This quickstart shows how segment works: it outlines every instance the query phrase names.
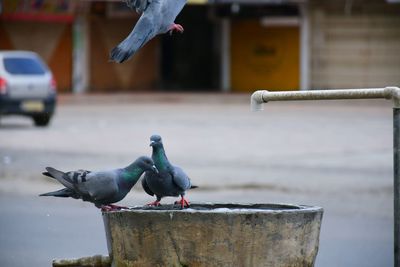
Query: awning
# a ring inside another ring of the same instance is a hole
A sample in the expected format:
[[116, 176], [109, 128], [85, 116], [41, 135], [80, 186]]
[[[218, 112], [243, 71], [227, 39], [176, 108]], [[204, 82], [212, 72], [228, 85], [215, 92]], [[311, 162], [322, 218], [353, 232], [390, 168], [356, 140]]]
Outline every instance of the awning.
[[40, 1], [22, 0], [2, 0], [0, 3], [0, 20], [21, 21], [30, 21], [53, 22], [72, 23], [74, 19], [74, 13], [76, 9], [77, 3], [76, 1], [64, 1], [44, 0]]

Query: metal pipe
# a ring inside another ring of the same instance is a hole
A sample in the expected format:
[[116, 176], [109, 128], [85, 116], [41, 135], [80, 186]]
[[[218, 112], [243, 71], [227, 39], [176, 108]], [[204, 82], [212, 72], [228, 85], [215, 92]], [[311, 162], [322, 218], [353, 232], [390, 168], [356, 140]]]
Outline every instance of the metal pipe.
[[400, 89], [397, 87], [387, 87], [385, 88], [352, 89], [315, 90], [301, 91], [285, 91], [271, 92], [266, 90], [262, 90], [254, 92], [251, 97], [251, 109], [254, 111], [259, 111], [263, 109], [262, 104], [271, 101], [282, 101], [305, 100], [328, 100], [351, 99], [369, 99], [378, 98], [393, 99], [395, 107], [400, 107]]
[[263, 104], [272, 101], [314, 100], [327, 100], [350, 99], [365, 99], [378, 98], [391, 99], [393, 102], [393, 141], [394, 175], [393, 173], [394, 181], [393, 185], [394, 189], [394, 267], [400, 267], [400, 194], [400, 89], [397, 87], [386, 87], [384, 88], [354, 89], [317, 90], [301, 91], [290, 91], [270, 92], [266, 90], [260, 90], [253, 93], [251, 97], [251, 107], [252, 111], [258, 111], [263, 110]]
[[400, 129], [400, 108], [393, 108], [393, 152], [394, 164], [393, 162], [394, 170], [394, 267], [400, 267], [400, 253], [399, 249], [400, 243], [400, 187]]

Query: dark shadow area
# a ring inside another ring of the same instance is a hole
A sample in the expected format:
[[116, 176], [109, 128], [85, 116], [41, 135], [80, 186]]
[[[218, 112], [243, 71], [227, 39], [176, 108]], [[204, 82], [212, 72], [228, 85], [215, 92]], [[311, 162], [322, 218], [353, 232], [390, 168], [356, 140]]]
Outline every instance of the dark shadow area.
[[204, 6], [186, 5], [183, 10], [177, 18], [175, 22], [182, 25], [185, 29], [183, 34], [175, 33], [172, 36], [168, 34], [161, 35], [161, 68], [162, 82], [161, 86], [164, 90], [211, 91], [217, 91], [218, 86], [219, 68], [219, 64], [218, 55], [215, 48], [216, 44], [215, 32], [216, 28], [214, 23], [208, 18], [209, 14], [209, 10], [208, 6]]

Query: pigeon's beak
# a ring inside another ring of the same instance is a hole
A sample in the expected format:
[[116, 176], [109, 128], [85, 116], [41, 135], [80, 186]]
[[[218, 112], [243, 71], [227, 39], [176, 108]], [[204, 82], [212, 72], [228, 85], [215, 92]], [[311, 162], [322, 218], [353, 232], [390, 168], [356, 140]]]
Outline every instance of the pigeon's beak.
[[155, 165], [152, 165], [152, 170], [156, 173], [158, 174], [159, 172]]
[[155, 141], [151, 141], [150, 144], [150, 146], [153, 146], [155, 143]]
[[159, 172], [155, 165], [153, 165], [152, 168], [154, 172], [158, 174]]

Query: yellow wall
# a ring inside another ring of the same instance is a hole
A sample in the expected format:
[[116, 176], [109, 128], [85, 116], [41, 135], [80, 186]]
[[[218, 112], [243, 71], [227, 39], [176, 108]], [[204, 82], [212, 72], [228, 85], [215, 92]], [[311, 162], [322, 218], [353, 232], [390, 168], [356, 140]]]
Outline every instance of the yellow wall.
[[261, 26], [259, 19], [250, 19], [233, 21], [231, 28], [231, 81], [232, 91], [237, 92], [251, 92], [258, 89], [277, 90], [298, 90], [299, 86], [299, 28], [296, 26]]

